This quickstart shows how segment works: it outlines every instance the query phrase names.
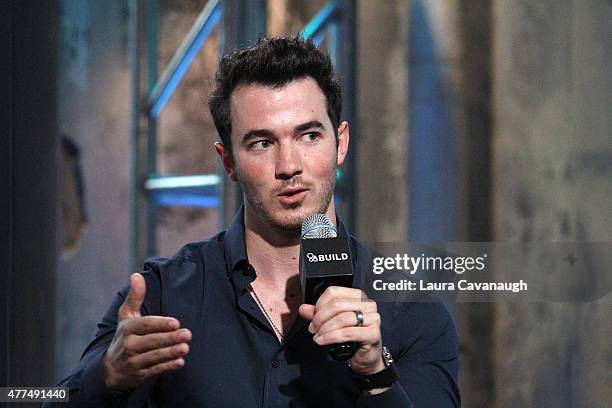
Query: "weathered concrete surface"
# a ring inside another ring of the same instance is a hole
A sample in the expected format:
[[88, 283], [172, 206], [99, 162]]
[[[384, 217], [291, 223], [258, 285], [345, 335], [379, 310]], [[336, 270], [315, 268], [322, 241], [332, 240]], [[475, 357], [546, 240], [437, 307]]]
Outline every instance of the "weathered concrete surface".
[[[466, 241], [483, 242], [491, 240], [491, 116], [491, 5], [489, 0], [461, 0], [456, 8], [459, 18], [457, 23], [459, 27], [458, 46], [461, 51], [461, 107], [463, 130], [459, 153], [464, 177], [464, 183], [460, 200], [464, 206], [460, 231]], [[463, 303], [457, 305], [456, 321], [458, 328], [461, 349], [459, 382], [462, 393], [462, 403], [464, 407], [480, 407], [489, 406], [493, 398], [496, 381], [493, 369], [493, 341], [494, 303]]]
[[[404, 241], [408, 239], [409, 205], [408, 199], [411, 186], [406, 181], [410, 164], [406, 155], [410, 138], [408, 121], [422, 118], [410, 118], [408, 103], [420, 103], [431, 109], [433, 101], [443, 104], [450, 116], [446, 117], [452, 136], [448, 136], [456, 145], [452, 174], [456, 185], [452, 198], [448, 189], [440, 199], [454, 201], [454, 217], [447, 213], [444, 219], [428, 219], [423, 221], [453, 223], [447, 228], [434, 228], [444, 232], [443, 240], [486, 241], [490, 239], [489, 224], [489, 140], [490, 136], [489, 111], [489, 9], [478, 0], [450, 1], [423, 0], [418, 2], [425, 21], [419, 21], [421, 32], [409, 24], [414, 20], [410, 14], [411, 4], [405, 1], [389, 2], [361, 2], [358, 11], [358, 118], [356, 139], [358, 171], [358, 235], [362, 240], [381, 241]], [[464, 406], [487, 406], [492, 399], [494, 382], [492, 358], [492, 304], [456, 304], [455, 317], [460, 337], [461, 353], [460, 384]], [[420, 91], [417, 99], [410, 101], [409, 75], [427, 74], [426, 70], [440, 70], [439, 87]], [[409, 48], [410, 35], [431, 36], [433, 48], [414, 50]], [[446, 161], [438, 166], [449, 166]]]
[[[610, 241], [612, 237], [612, 139], [610, 132], [612, 114], [612, 47], [612, 3], [604, 0], [550, 0], [537, 2], [518, 0], [499, 0], [494, 2], [493, 72], [495, 128], [493, 146], [494, 168], [494, 240], [515, 241]], [[495, 323], [496, 398], [494, 406], [601, 407], [612, 405], [612, 376], [609, 363], [612, 358], [612, 344], [609, 340], [612, 333], [612, 295], [594, 302], [584, 303], [497, 304]]]
[[321, 8], [327, 4], [327, 0], [311, 0], [307, 1], [285, 0], [267, 0], [267, 17], [266, 21], [267, 31], [267, 35], [272, 36], [279, 36], [294, 35], [303, 29], [304, 27]]
[[73, 139], [80, 146], [88, 224], [82, 235], [78, 249], [71, 257], [59, 260], [57, 280], [57, 318], [56, 371], [59, 380], [75, 367], [85, 346], [96, 331], [95, 323], [99, 320], [113, 295], [126, 280], [128, 261], [129, 95], [126, 42], [127, 38], [127, 1], [87, 2], [66, 0], [61, 2], [61, 43], [60, 47], [58, 115], [60, 131]]
[[381, 242], [404, 241], [407, 237], [407, 192], [406, 188], [407, 114], [407, 72], [408, 4], [401, 0], [380, 2], [359, 1], [357, 13], [358, 18], [357, 31], [358, 50], [357, 55], [357, 123], [352, 125], [356, 130], [351, 148], [356, 149], [357, 170], [356, 181], [357, 195], [356, 228], [358, 236], [364, 241]]

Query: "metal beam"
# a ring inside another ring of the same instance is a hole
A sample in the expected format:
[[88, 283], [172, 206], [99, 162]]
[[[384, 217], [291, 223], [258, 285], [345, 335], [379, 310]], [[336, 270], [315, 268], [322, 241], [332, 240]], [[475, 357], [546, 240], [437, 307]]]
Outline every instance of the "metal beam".
[[178, 176], [166, 176], [152, 177], [145, 182], [145, 188], [150, 196], [150, 205], [190, 207], [215, 208], [219, 205], [218, 189], [219, 179], [218, 174], [206, 174], [202, 175]]
[[[157, 84], [158, 78], [158, 66], [159, 6], [159, 0], [147, 0], [147, 10], [148, 54], [147, 62], [147, 69], [148, 73], [147, 84], [147, 95], [151, 95]], [[146, 216], [146, 257], [155, 255], [157, 244], [157, 219], [158, 209], [157, 202], [147, 195]], [[147, 176], [157, 173], [157, 116], [147, 115], [146, 172]]]
[[148, 111], [150, 116], [157, 117], [173, 93], [191, 64], [193, 60], [216, 25], [221, 20], [222, 14], [222, 9], [219, 0], [209, 0], [192, 27], [166, 69], [161, 76], [160, 79], [154, 88], [148, 100]]
[[332, 0], [325, 5], [305, 26], [301, 33], [305, 39], [311, 38], [318, 47], [322, 41], [324, 34], [324, 32], [329, 24], [338, 17], [338, 0]]
[[129, 269], [130, 273], [138, 271], [141, 257], [140, 245], [139, 222], [139, 194], [140, 187], [139, 183], [140, 155], [139, 141], [140, 137], [140, 116], [141, 112], [140, 105], [140, 37], [139, 0], [129, 0], [129, 26], [128, 53], [130, 73], [130, 92], [131, 106], [130, 129], [130, 166], [129, 195], [130, 214], [129, 218], [130, 222], [129, 236], [130, 248]]

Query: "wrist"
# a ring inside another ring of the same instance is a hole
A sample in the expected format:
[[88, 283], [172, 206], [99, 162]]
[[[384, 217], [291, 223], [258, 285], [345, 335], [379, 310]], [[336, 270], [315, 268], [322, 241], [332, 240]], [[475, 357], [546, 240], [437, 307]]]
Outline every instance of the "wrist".
[[112, 366], [110, 362], [110, 359], [105, 352], [102, 358], [102, 369], [103, 379], [106, 386], [109, 390], [115, 391], [120, 390], [120, 386], [113, 381], [114, 378]]
[[372, 394], [379, 394], [389, 389], [393, 383], [399, 379], [399, 373], [394, 363], [390, 352], [386, 347], [382, 347], [382, 355], [383, 369], [369, 374], [362, 374], [355, 371], [353, 373], [354, 384], [363, 391], [367, 391]]
[[357, 362], [350, 361], [349, 365], [354, 375], [365, 376], [374, 374], [380, 372], [386, 368], [382, 357], [379, 353], [379, 358], [370, 364], [364, 365]]

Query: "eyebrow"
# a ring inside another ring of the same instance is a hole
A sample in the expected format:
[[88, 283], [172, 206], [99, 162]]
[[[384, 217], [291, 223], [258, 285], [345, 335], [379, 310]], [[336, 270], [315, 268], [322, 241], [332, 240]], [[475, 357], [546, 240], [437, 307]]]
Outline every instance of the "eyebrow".
[[312, 120], [299, 125], [294, 128], [294, 132], [297, 133], [313, 128], [325, 130], [325, 129], [324, 125], [320, 122], [316, 120]]
[[[269, 130], [265, 129], [253, 129], [243, 135], [241, 142], [244, 143], [252, 139], [262, 137], [269, 137], [273, 136], [273, 132]], [[320, 122], [316, 120], [312, 120], [299, 125], [294, 128], [294, 133], [298, 133], [310, 129], [320, 129], [325, 130], [325, 126]]]

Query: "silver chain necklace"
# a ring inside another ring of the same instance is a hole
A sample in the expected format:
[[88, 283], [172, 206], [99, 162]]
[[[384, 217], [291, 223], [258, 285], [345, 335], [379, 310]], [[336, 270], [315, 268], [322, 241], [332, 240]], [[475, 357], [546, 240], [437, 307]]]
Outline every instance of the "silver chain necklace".
[[263, 304], [259, 298], [252, 285], [248, 284], [249, 288], [253, 294], [257, 303], [264, 314], [266, 318], [272, 326], [275, 331], [280, 337], [283, 341], [285, 339], [285, 335], [283, 333], [275, 324], [271, 318], [266, 311], [266, 310]]

